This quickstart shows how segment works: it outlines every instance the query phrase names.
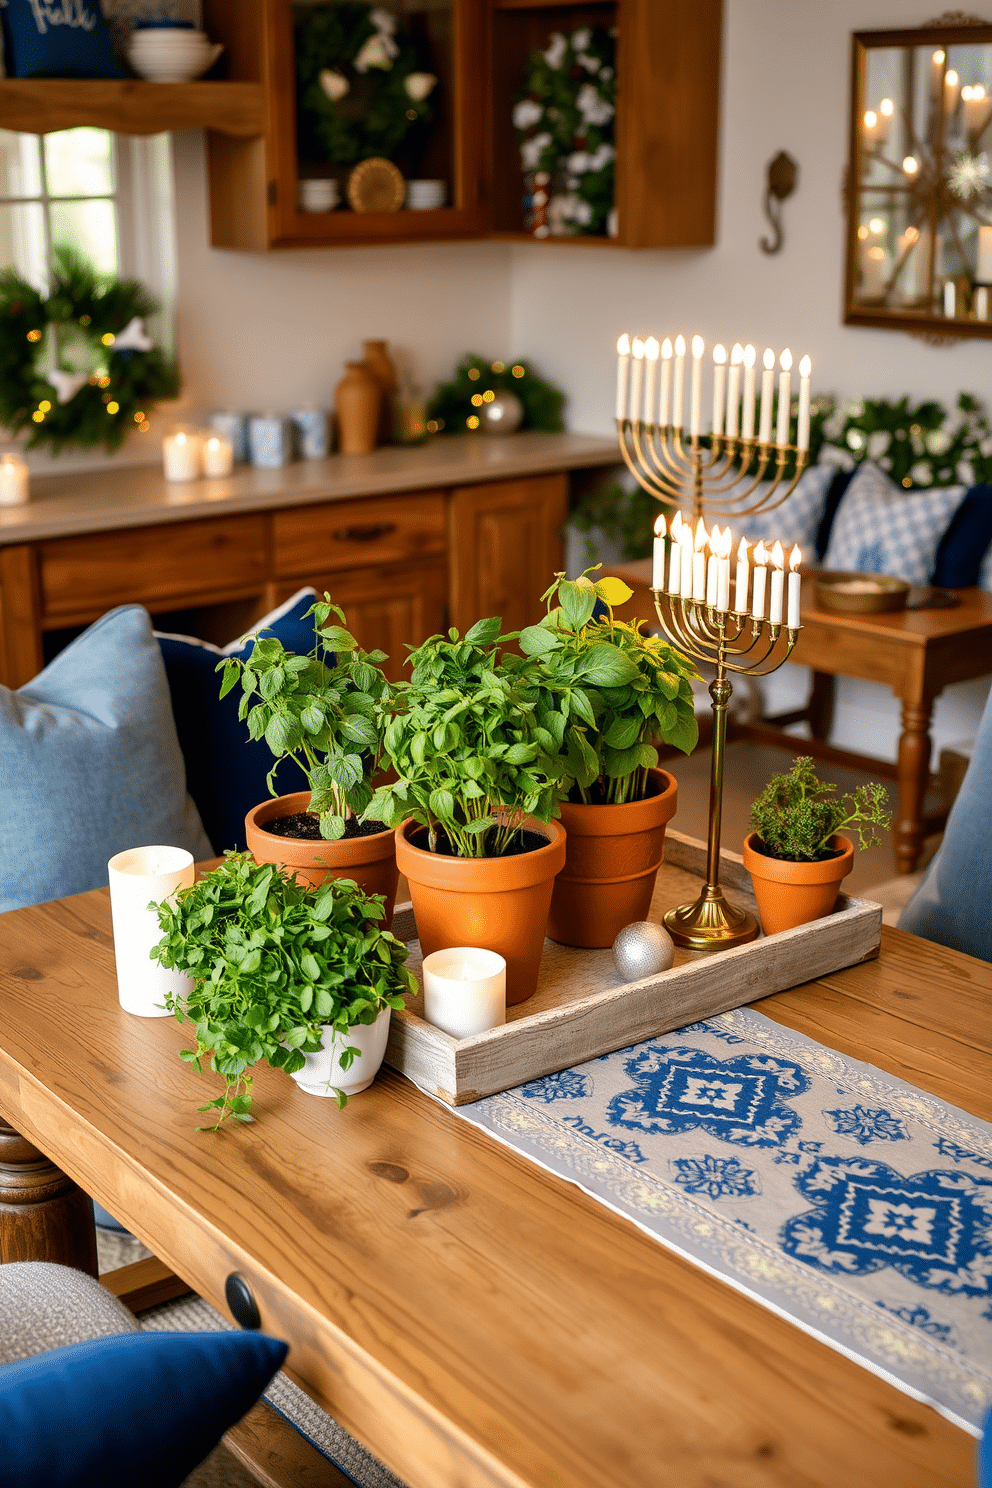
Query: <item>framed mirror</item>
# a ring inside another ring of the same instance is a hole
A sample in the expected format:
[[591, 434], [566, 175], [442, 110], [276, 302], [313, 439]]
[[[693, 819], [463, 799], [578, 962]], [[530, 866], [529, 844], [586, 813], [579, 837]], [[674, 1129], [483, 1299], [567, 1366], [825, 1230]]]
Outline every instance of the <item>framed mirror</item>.
[[912, 31], [866, 32], [854, 34], [844, 323], [916, 331], [933, 337], [992, 336], [992, 25], [955, 15], [951, 24], [938, 23]]

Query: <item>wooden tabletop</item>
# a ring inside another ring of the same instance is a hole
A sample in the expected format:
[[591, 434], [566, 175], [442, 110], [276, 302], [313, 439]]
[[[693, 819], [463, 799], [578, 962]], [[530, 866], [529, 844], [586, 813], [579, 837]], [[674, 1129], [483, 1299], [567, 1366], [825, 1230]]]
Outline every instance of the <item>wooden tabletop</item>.
[[[138, 1020], [117, 1004], [108, 895], [99, 891], [0, 919], [0, 1111], [222, 1311], [224, 1277], [235, 1267], [251, 1282], [266, 1328], [291, 1340], [290, 1372], [414, 1488], [799, 1488], [963, 1488], [973, 1482], [975, 1441], [934, 1412], [679, 1257], [574, 1187], [498, 1144], [388, 1069], [344, 1111], [300, 1092], [284, 1074], [263, 1069], [256, 1080], [258, 1124], [219, 1136], [196, 1132], [196, 1105], [214, 1093], [214, 1082], [178, 1060], [185, 1033], [171, 1019]], [[760, 1010], [836, 1049], [871, 1062], [985, 1119], [992, 1118], [992, 966], [885, 929], [881, 958], [763, 1001]]]

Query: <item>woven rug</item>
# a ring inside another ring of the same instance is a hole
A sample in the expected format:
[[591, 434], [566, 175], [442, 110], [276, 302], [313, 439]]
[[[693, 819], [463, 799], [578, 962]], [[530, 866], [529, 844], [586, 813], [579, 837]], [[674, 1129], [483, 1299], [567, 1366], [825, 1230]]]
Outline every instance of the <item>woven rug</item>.
[[869, 1065], [842, 1056], [752, 1010], [740, 1009], [456, 1109], [458, 1114], [626, 1216], [664, 1244], [976, 1434], [992, 1400], [992, 1127]]

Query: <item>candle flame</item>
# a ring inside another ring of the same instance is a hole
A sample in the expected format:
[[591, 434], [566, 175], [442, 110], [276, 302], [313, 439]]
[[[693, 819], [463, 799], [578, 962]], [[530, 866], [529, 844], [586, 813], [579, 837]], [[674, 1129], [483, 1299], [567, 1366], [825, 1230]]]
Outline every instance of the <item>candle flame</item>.
[[720, 553], [721, 558], [728, 559], [732, 549], [733, 536], [729, 526], [723, 530]]
[[639, 337], [634, 337], [632, 344], [632, 353], [635, 359], [643, 359], [645, 352], [645, 342]]
[[959, 80], [959, 75], [956, 70], [951, 69], [946, 72], [945, 79], [945, 84], [949, 87], [957, 87]]
[[630, 337], [626, 332], [620, 335], [617, 341], [616, 347], [618, 355], [623, 356], [629, 356], [631, 349]]
[[876, 127], [878, 120], [876, 113], [871, 110], [867, 110], [864, 115], [864, 124], [866, 129], [871, 130]]
[[886, 251], [882, 246], [875, 246], [867, 250], [866, 257], [871, 260], [879, 263], [884, 262], [887, 256]]
[[973, 97], [973, 88], [969, 85], [964, 85], [961, 90], [961, 97], [963, 101], [971, 101]]
[[909, 155], [904, 158], [902, 165], [902, 170], [908, 175], [914, 175], [918, 169], [918, 163], [914, 156]]
[[798, 569], [802, 560], [801, 550], [798, 545], [794, 545], [790, 557], [790, 569], [794, 571]]
[[804, 355], [799, 365], [800, 376], [805, 379], [809, 379], [811, 372], [811, 360], [808, 355]]
[[713, 356], [714, 363], [720, 365], [726, 363], [727, 359], [727, 352], [723, 345], [719, 343], [714, 347]]
[[763, 364], [765, 369], [770, 371], [774, 369], [776, 359], [773, 349], [767, 348], [763, 355]]
[[706, 546], [708, 539], [708, 535], [702, 517], [700, 517], [696, 526], [694, 540], [694, 546], [695, 550], [700, 551]]
[[702, 337], [697, 335], [693, 336], [691, 345], [693, 358], [698, 360], [702, 357], [705, 349], [705, 344]]
[[735, 343], [732, 349], [730, 359], [732, 365], [738, 365], [743, 362], [745, 355], [743, 346], [739, 343]]
[[644, 354], [647, 359], [654, 361], [658, 359], [660, 349], [658, 340], [654, 336], [650, 336], [646, 341], [644, 345]]
[[791, 349], [785, 348], [781, 354], [780, 359], [780, 365], [782, 370], [788, 372], [792, 370], [793, 360]]
[[879, 107], [880, 113], [887, 118], [892, 116], [894, 112], [894, 101], [890, 98], [886, 97], [881, 100]]
[[876, 236], [880, 236], [884, 234], [886, 229], [886, 225], [884, 220], [875, 216], [869, 222], [869, 231]]
[[751, 368], [755, 365], [756, 359], [756, 350], [753, 345], [749, 344], [745, 346], [743, 359], [746, 367]]
[[715, 524], [710, 533], [708, 541], [711, 554], [718, 557], [722, 541], [722, 535], [720, 527]]
[[945, 53], [943, 49], [936, 49], [932, 55], [932, 61], [937, 66], [941, 66], [945, 60]]
[[742, 538], [739, 545], [737, 554], [739, 563], [748, 563], [749, 545], [746, 539]]
[[868, 238], [868, 229], [865, 224], [861, 224], [858, 228], [857, 233], [858, 239], [863, 242]]
[[754, 564], [762, 566], [766, 565], [768, 561], [768, 555], [763, 540], [759, 540], [754, 550]]
[[660, 538], [664, 536], [666, 531], [666, 523], [663, 515], [659, 515], [654, 525], [654, 530], [655, 536]]
[[176, 443], [182, 445], [186, 443], [187, 437], [184, 432], [179, 432], [175, 437]]
[[781, 541], [777, 540], [772, 549], [772, 561], [775, 567], [779, 569], [784, 569], [784, 553]]
[[986, 96], [986, 90], [984, 85], [980, 84], [975, 84], [972, 89], [972, 99], [976, 101], [982, 101]]
[[220, 440], [216, 436], [212, 436], [207, 441], [206, 448], [211, 451], [217, 451], [220, 447]]
[[683, 521], [681, 511], [682, 510], [678, 509], [672, 521], [670, 528], [670, 535], [673, 541], [679, 542], [683, 526]]
[[693, 530], [690, 523], [684, 522], [680, 530], [678, 539], [680, 546], [685, 546], [691, 550], [694, 545]]
[[661, 348], [661, 357], [667, 360], [672, 358], [673, 354], [673, 347], [671, 339], [666, 337], [663, 342]]
[[686, 348], [686, 343], [684, 337], [680, 334], [676, 337], [675, 344], [675, 350], [676, 356], [681, 358], [685, 356]]

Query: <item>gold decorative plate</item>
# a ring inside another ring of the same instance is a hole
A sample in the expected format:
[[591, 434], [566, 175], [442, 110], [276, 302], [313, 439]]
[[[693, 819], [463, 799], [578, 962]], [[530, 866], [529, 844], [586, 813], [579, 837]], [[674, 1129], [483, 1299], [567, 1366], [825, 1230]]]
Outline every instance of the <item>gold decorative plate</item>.
[[347, 190], [348, 200], [353, 210], [362, 213], [396, 212], [402, 207], [405, 199], [406, 183], [401, 173], [393, 163], [383, 158], [373, 157], [360, 162], [349, 175]]
[[841, 613], [862, 614], [899, 610], [905, 608], [910, 585], [902, 579], [886, 575], [824, 570], [814, 573], [817, 603], [821, 608]]

